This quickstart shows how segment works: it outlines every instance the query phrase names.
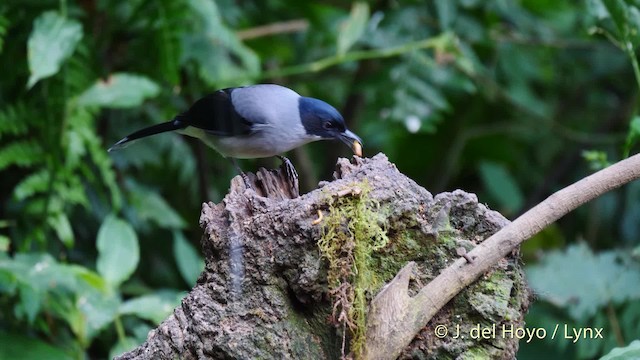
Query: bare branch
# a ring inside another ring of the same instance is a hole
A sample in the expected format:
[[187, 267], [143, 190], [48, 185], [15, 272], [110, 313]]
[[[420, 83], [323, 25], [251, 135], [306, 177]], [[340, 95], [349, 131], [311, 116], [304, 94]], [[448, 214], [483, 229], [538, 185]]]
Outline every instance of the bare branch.
[[309, 25], [308, 21], [304, 19], [299, 19], [297, 20], [285, 21], [252, 28], [240, 31], [236, 34], [240, 40], [245, 40], [253, 39], [255, 38], [280, 34], [305, 31]]

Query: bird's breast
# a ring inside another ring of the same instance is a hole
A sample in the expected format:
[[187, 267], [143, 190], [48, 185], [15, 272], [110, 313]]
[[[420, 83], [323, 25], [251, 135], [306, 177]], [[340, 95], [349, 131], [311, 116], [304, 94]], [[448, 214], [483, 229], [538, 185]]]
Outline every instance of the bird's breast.
[[239, 136], [219, 136], [208, 133], [201, 129], [193, 127], [188, 127], [178, 132], [186, 135], [198, 138], [206, 144], [224, 156], [229, 157], [245, 159], [271, 157], [281, 154], [313, 141], [319, 140], [319, 138], [300, 134], [300, 131], [294, 128], [277, 130], [272, 128], [266, 127], [262, 128], [251, 134]]
[[229, 137], [224, 137], [210, 136], [210, 141], [219, 152], [228, 157], [241, 158], [259, 158], [276, 156], [315, 140], [307, 137], [302, 138], [298, 137], [294, 139], [290, 139], [267, 136], [258, 133], [252, 135]]

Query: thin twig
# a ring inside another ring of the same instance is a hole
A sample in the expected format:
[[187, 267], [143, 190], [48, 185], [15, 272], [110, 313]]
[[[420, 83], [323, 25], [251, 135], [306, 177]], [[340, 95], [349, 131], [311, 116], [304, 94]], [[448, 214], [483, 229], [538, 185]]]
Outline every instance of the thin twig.
[[286, 21], [274, 23], [262, 26], [254, 27], [249, 29], [238, 31], [235, 35], [241, 40], [247, 40], [262, 37], [288, 33], [299, 32], [307, 30], [309, 26], [309, 22], [304, 19], [298, 19], [296, 20]]

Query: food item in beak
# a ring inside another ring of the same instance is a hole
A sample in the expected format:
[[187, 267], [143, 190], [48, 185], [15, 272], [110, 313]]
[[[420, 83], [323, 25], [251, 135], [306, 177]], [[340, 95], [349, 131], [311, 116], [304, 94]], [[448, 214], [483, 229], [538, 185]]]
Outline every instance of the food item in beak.
[[355, 155], [362, 157], [362, 147], [361, 143], [357, 140], [354, 140], [352, 144], [352, 149]]

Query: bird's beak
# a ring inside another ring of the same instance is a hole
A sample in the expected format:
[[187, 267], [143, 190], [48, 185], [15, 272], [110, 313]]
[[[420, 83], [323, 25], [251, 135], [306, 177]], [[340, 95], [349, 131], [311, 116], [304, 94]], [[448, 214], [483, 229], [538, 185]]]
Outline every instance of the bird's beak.
[[340, 140], [350, 147], [357, 156], [362, 156], [362, 141], [359, 136], [349, 130], [345, 130], [344, 132], [340, 134]]

